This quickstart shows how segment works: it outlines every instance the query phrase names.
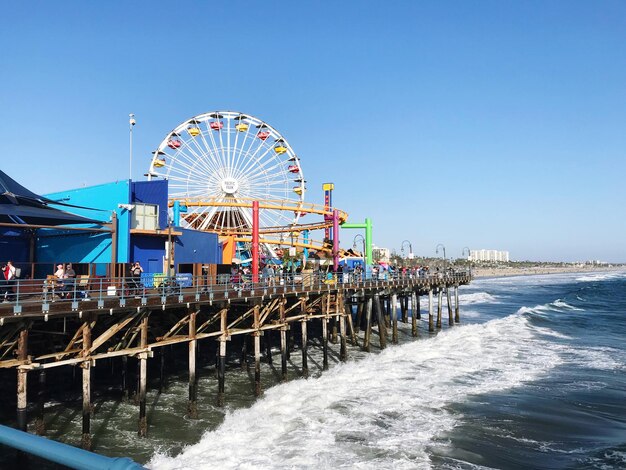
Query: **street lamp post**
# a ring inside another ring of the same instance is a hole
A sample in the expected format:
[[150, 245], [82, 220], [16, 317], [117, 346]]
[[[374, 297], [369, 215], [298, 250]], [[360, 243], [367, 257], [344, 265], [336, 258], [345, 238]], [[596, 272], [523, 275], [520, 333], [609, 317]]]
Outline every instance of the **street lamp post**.
[[401, 252], [404, 259], [404, 252], [405, 254], [404, 245], [407, 244], [408, 244], [409, 248], [408, 258], [409, 260], [413, 259], [413, 255], [412, 246], [409, 240], [403, 240], [401, 246]]
[[472, 269], [471, 255], [471, 251], [469, 247], [467, 247], [467, 246], [462, 249], [462, 258], [467, 250], [467, 257], [468, 255], [467, 261], [468, 259], [470, 277], [471, 277]]
[[444, 274], [446, 270], [446, 253], [445, 246], [441, 243], [436, 246], [436, 254], [439, 254], [439, 247], [441, 247], [443, 251], [444, 270]]
[[132, 166], [133, 134], [133, 127], [135, 126], [136, 122], [135, 118], [133, 113], [130, 113], [129, 116], [129, 179], [132, 180]]
[[363, 278], [361, 279], [365, 280], [366, 276], [366, 244], [365, 239], [361, 234], [357, 234], [354, 238], [353, 243], [353, 249], [357, 249], [357, 239], [361, 238], [363, 248], [362, 252], [363, 262]]

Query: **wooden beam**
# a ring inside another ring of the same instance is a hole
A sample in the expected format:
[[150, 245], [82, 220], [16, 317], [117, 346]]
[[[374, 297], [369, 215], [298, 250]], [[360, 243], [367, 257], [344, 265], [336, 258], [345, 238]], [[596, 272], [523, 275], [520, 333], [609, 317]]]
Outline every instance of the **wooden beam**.
[[130, 315], [125, 319], [113, 325], [103, 333], [93, 342], [91, 348], [90, 346], [89, 353], [91, 354], [94, 352], [108, 340], [120, 331], [134, 319], [137, 317], [134, 315]]

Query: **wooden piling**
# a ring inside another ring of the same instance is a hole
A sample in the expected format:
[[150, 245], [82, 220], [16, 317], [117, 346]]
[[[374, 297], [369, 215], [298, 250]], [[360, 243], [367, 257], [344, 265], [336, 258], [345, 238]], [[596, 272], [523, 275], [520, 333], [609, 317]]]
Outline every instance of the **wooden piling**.
[[366, 301], [365, 312], [366, 321], [366, 325], [363, 345], [363, 349], [368, 352], [370, 352], [371, 325], [372, 310], [372, 306], [373, 302], [372, 297], [368, 297]]
[[390, 293], [387, 297], [387, 301], [383, 303], [385, 303], [385, 307], [386, 317], [389, 318], [389, 326], [390, 328], [392, 324], [393, 326], [393, 319], [391, 316], [391, 295]]
[[436, 327], [439, 329], [443, 328], [442, 327], [442, 299], [443, 291], [442, 287], [438, 287], [438, 294], [437, 315], [437, 322]]
[[290, 326], [287, 327], [286, 336], [287, 343], [286, 356], [286, 360], [290, 360], [291, 356], [291, 352], [295, 350], [295, 337], [290, 327]]
[[398, 344], [398, 331], [397, 298], [397, 294], [394, 292], [391, 297], [391, 306], [392, 328], [392, 344]]
[[332, 318], [331, 316], [331, 341], [333, 344], [337, 344], [338, 340], [338, 327], [337, 316], [333, 316]]
[[447, 309], [448, 311], [448, 324], [449, 326], [453, 326], [454, 324], [453, 311], [451, 303], [451, 295], [450, 291], [449, 286], [446, 286]]
[[366, 309], [367, 300], [365, 297], [364, 292], [361, 297], [357, 298], [356, 326], [357, 328], [357, 337], [360, 332], [362, 328], [364, 313]]
[[308, 377], [308, 363], [307, 350], [308, 346], [307, 325], [306, 299], [301, 299], [301, 309], [303, 317], [300, 321], [301, 325], [301, 342], [302, 364], [302, 374], [304, 377]]
[[188, 343], [188, 364], [189, 368], [188, 399], [187, 416], [192, 419], [198, 419], [197, 400], [197, 384], [198, 384], [196, 372], [197, 361], [196, 360], [196, 349], [197, 345], [196, 334], [196, 311], [189, 314], [188, 332], [190, 341]]
[[421, 318], [421, 313], [420, 298], [420, 294], [419, 296], [416, 292], [416, 303], [414, 307], [415, 312], [414, 312], [416, 315], [416, 317], [419, 321]]
[[[340, 361], [345, 362], [347, 358], [347, 349], [346, 326], [346, 314], [340, 314], [339, 319], [340, 341]], [[343, 304], [343, 297], [341, 300], [341, 304]], [[339, 308], [339, 303], [338, 306]]]
[[401, 308], [402, 322], [404, 323], [408, 323], [408, 298], [405, 294], [400, 297], [401, 304]]
[[350, 335], [351, 341], [352, 346], [358, 346], [358, 336], [356, 330], [355, 332], [352, 316], [352, 308], [350, 304], [345, 299], [344, 304], [345, 317], [347, 321], [348, 330], [350, 331]]
[[279, 305], [279, 319], [281, 324], [280, 331], [281, 364], [281, 379], [283, 382], [287, 380], [288, 369], [287, 368], [287, 356], [288, 352], [287, 343], [287, 332], [289, 327], [285, 322], [285, 304], [286, 300], [284, 298]]
[[433, 332], [435, 331], [433, 314], [433, 293], [432, 289], [429, 289], [428, 293], [429, 309], [429, 332]]
[[[27, 431], [27, 423], [28, 419], [27, 414], [27, 368], [17, 367], [17, 421], [18, 429], [25, 432]], [[26, 326], [19, 333], [17, 349], [17, 360], [25, 362], [28, 358], [27, 350], [28, 344], [28, 330]]]
[[228, 334], [228, 325], [227, 320], [228, 310], [223, 308], [220, 312], [220, 328], [221, 334], [219, 338], [219, 352], [217, 369], [218, 381], [218, 385], [217, 406], [224, 406], [225, 388], [225, 373], [226, 361]]
[[375, 295], [374, 293], [373, 305], [375, 312], [377, 320], [379, 333], [379, 341], [380, 349], [386, 349], [386, 333], [385, 321], [384, 316], [382, 312], [380, 296], [377, 292]]
[[460, 314], [459, 297], [458, 288], [460, 287], [457, 285], [454, 286], [455, 304], [455, 323], [460, 323]]
[[88, 322], [84, 322], [82, 332], [82, 355], [86, 360], [81, 363], [82, 371], [82, 429], [81, 448], [87, 450], [91, 450], [92, 446], [92, 441], [90, 429], [91, 407], [91, 367], [90, 360], [88, 359], [92, 345], [91, 324]]
[[139, 371], [140, 375], [139, 380], [139, 431], [138, 433], [140, 437], [146, 437], [147, 435], [146, 395], [147, 391], [147, 359], [149, 354], [147, 350], [148, 334], [148, 313], [144, 317], [141, 321], [140, 328], [140, 346], [142, 350], [139, 354], [139, 360], [140, 366]]
[[412, 335], [413, 337], [417, 337], [418, 333], [417, 326], [416, 305], [416, 295], [413, 291], [413, 293], [411, 293], [411, 308], [412, 330]]
[[307, 328], [307, 320], [301, 320], [301, 342], [302, 364], [302, 374], [304, 377], [308, 377], [308, 366], [307, 349], [308, 345]]
[[326, 312], [325, 315], [321, 318], [322, 326], [322, 342], [323, 348], [322, 346], [323, 354], [323, 370], [328, 370], [328, 316]]
[[383, 320], [383, 327], [385, 331], [386, 334], [387, 332], [387, 328], [390, 328], [391, 326], [390, 318], [387, 314], [387, 306], [385, 305], [389, 305], [389, 300], [384, 300], [386, 299], [382, 296], [381, 295], [378, 304], [378, 309]]
[[254, 340], [255, 371], [255, 395], [260, 396], [262, 391], [261, 386], [261, 381], [260, 377], [261, 373], [260, 366], [261, 354], [260, 335], [261, 337], [260, 324], [260, 305], [255, 305], [253, 310], [254, 320], [254, 326], [255, 330], [253, 334]]

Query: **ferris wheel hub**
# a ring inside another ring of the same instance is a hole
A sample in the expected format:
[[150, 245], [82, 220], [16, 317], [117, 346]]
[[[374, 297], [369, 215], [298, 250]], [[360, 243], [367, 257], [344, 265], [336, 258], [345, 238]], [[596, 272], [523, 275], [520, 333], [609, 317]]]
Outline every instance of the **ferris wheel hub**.
[[231, 177], [223, 178], [220, 184], [221, 190], [227, 195], [232, 196], [238, 191], [239, 187], [239, 183], [236, 179]]

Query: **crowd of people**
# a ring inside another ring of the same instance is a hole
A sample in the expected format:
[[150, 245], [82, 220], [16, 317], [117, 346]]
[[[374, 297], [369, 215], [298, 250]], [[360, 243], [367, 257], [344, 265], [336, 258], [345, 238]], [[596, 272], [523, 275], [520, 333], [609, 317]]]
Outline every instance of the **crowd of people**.
[[[353, 266], [340, 264], [335, 271], [331, 265], [322, 266], [314, 263], [309, 274], [313, 279], [320, 279], [326, 281], [336, 281], [342, 283], [357, 281], [364, 278], [364, 270], [362, 264], [357, 263]], [[259, 280], [264, 284], [270, 286], [295, 281], [302, 282], [302, 265], [284, 267], [280, 264], [268, 264], [261, 265]], [[382, 263], [368, 268], [367, 279], [386, 279], [399, 277], [424, 278], [430, 273], [430, 268], [426, 266], [400, 267]], [[237, 285], [252, 281], [252, 272], [250, 266], [233, 265], [230, 274], [230, 282]], [[434, 273], [441, 273], [438, 267]]]
[[[416, 278], [424, 278], [430, 274], [430, 266], [423, 266], [401, 267], [381, 262], [368, 267], [367, 276], [364, 275], [364, 266], [360, 263], [356, 263], [352, 266], [340, 264], [335, 271], [331, 265], [310, 264], [305, 276], [301, 264], [287, 264], [289, 265], [267, 263], [261, 265], [260, 282], [267, 286], [281, 285], [284, 283], [303, 282], [305, 277], [326, 282], [336, 282], [343, 283], [359, 281], [365, 278], [382, 280], [401, 277]], [[76, 273], [71, 263], [64, 264], [60, 263], [56, 267], [53, 280], [56, 293], [63, 298], [70, 298], [75, 289]], [[0, 301], [5, 302], [10, 301], [14, 292], [14, 283], [19, 276], [19, 272], [10, 260], [1, 267], [0, 286]], [[130, 293], [139, 296], [143, 287], [141, 279], [144, 270], [139, 262], [135, 262], [130, 265], [128, 287]], [[233, 284], [242, 286], [247, 282], [252, 282], [252, 271], [249, 265], [240, 265], [232, 264], [229, 280]], [[439, 276], [444, 276], [444, 271], [437, 266], [433, 274]]]

